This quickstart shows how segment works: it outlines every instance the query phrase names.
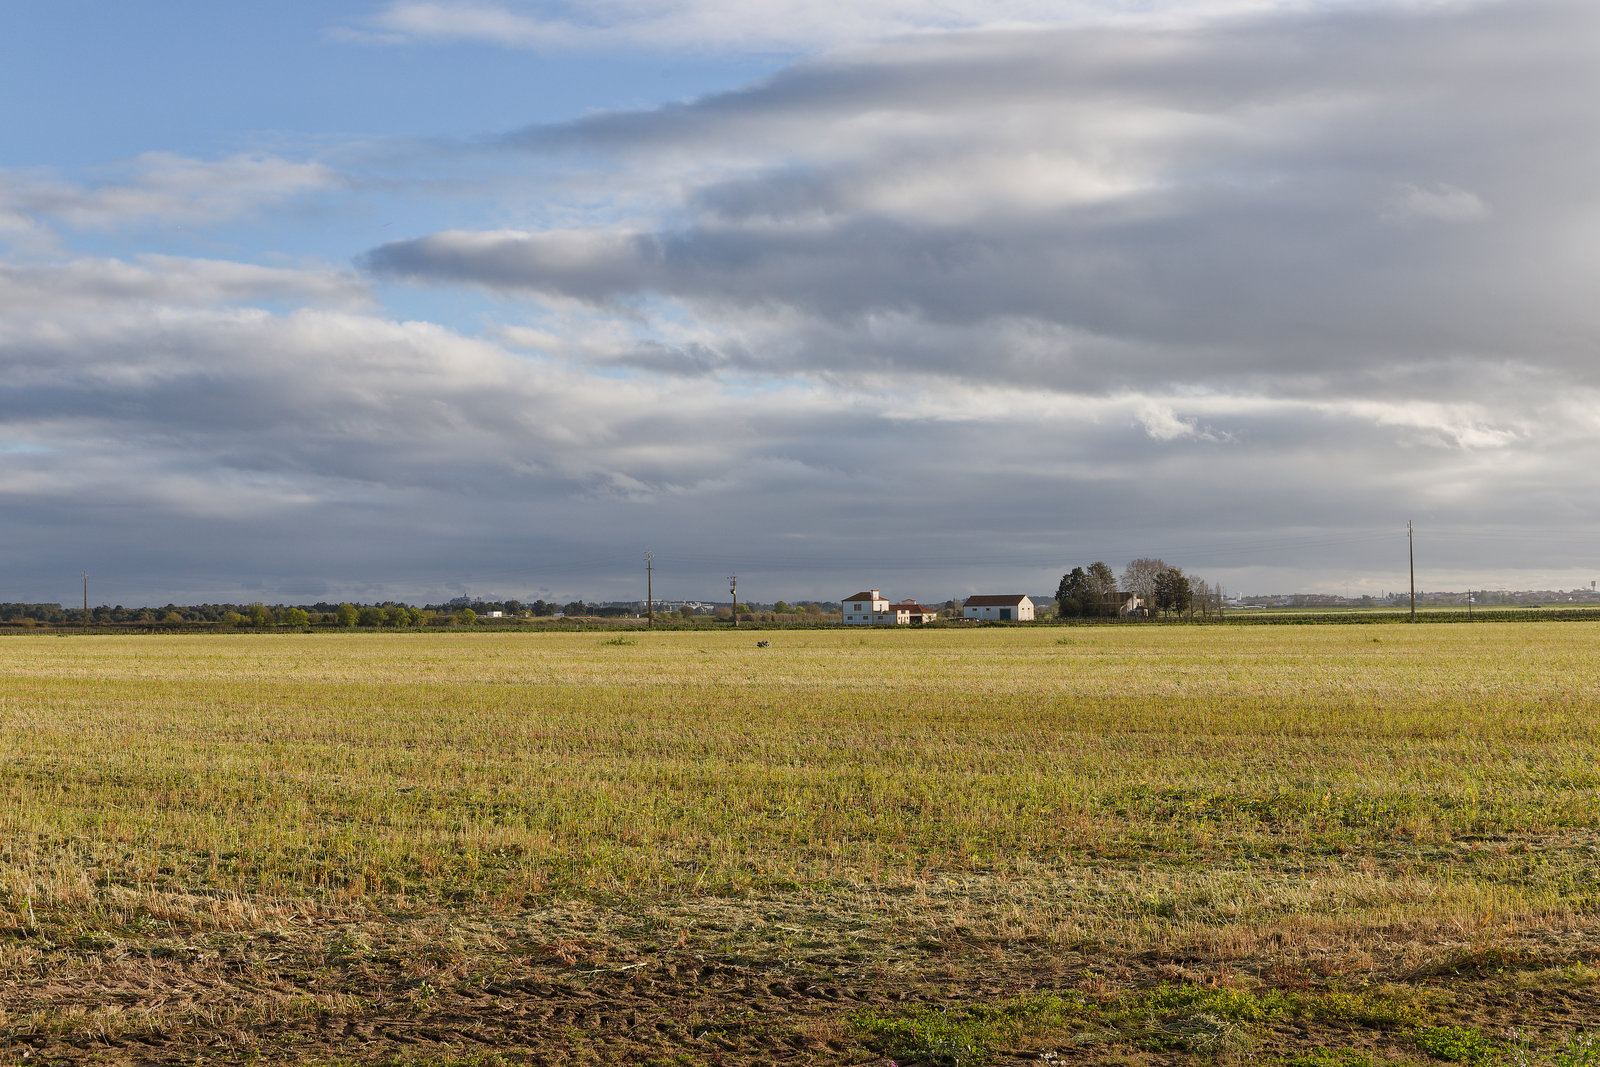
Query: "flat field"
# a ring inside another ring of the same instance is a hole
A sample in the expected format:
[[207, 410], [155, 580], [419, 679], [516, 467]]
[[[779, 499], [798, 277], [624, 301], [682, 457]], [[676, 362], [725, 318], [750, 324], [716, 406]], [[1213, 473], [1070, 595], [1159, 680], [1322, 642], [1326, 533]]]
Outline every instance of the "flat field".
[[1329, 1067], [1395, 1063], [1597, 1063], [1583, 1035], [1600, 1017], [1600, 622], [1509, 624], [625, 633], [14, 637], [0, 640], [0, 1062], [599, 1063], [1274, 1063]]

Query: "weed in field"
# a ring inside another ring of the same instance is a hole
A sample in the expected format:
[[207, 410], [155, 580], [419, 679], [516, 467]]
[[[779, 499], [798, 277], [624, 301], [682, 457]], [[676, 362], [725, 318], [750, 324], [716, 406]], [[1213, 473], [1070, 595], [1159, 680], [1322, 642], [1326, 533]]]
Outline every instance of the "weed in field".
[[972, 1067], [993, 1062], [999, 1044], [1025, 1036], [1062, 1031], [1077, 1012], [1072, 1002], [1053, 995], [1013, 1000], [996, 1006], [976, 1005], [946, 1008], [919, 1007], [894, 1014], [872, 1009], [855, 1012], [848, 1019], [851, 1026], [871, 1046], [889, 1057], [941, 1067]]
[[1366, 1053], [1353, 1050], [1333, 1050], [1318, 1048], [1308, 1052], [1275, 1061], [1277, 1067], [1376, 1067], [1373, 1059]]
[[1491, 1040], [1476, 1028], [1452, 1026], [1419, 1027], [1408, 1034], [1410, 1042], [1420, 1050], [1435, 1058], [1449, 1062], [1466, 1064], [1470, 1067], [1484, 1067], [1499, 1060], [1499, 1051]]
[[858, 1013], [850, 1018], [850, 1024], [875, 1048], [890, 1057], [928, 1063], [932, 1067], [976, 1067], [993, 1061], [996, 1036], [993, 1027], [986, 1022], [958, 1012], [928, 1008], [901, 1015], [885, 1015], [872, 1011]]
[[1504, 1061], [1508, 1067], [1597, 1067], [1600, 1063], [1600, 1041], [1593, 1033], [1577, 1032], [1565, 1034], [1562, 1041], [1553, 1048], [1540, 1050], [1518, 1030], [1513, 1029], [1507, 1032], [1508, 1050]]
[[1259, 1023], [1279, 1019], [1292, 1012], [1295, 1005], [1292, 999], [1276, 990], [1268, 990], [1260, 994], [1245, 990], [1191, 986], [1164, 986], [1151, 991], [1143, 1005], [1143, 1009], [1155, 1014], [1169, 1016], [1175, 1015], [1200, 1014], [1234, 1023]]
[[1316, 1021], [1346, 1023], [1384, 1029], [1414, 1025], [1421, 1021], [1423, 1010], [1423, 996], [1415, 990], [1396, 986], [1386, 986], [1359, 990], [1334, 990], [1304, 999], [1304, 1015]]

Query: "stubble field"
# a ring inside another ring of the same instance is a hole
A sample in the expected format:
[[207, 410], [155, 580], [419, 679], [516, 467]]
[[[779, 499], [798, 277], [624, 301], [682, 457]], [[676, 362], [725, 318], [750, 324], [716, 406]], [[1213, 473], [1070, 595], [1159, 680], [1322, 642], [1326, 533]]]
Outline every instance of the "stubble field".
[[517, 1063], [1275, 1063], [1322, 1067], [1393, 1063], [1600, 1063], [1585, 1034], [1600, 1014], [1600, 624], [1572, 622], [1458, 626], [1033, 628], [872, 632], [21, 637], [0, 640], [0, 1062]]

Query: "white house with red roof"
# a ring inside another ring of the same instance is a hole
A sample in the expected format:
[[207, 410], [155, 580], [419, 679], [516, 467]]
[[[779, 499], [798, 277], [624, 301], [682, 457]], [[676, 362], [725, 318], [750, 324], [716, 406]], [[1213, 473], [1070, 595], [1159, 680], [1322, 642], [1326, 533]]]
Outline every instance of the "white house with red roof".
[[919, 624], [936, 620], [938, 616], [936, 609], [925, 607], [913, 600], [908, 599], [892, 604], [877, 589], [855, 593], [842, 601], [844, 625], [900, 625]]
[[1035, 616], [1035, 605], [1028, 596], [1019, 594], [1004, 594], [1000, 595], [976, 595], [968, 597], [963, 606], [963, 619], [999, 621], [1033, 621]]

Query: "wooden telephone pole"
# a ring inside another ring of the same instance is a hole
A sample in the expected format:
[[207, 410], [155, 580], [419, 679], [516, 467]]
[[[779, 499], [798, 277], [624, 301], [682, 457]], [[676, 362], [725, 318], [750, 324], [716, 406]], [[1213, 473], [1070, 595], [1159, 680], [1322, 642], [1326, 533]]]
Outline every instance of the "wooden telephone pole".
[[644, 553], [647, 570], [647, 626], [653, 629], [653, 553], [648, 550]]
[[731, 615], [733, 624], [736, 628], [738, 624], [737, 609], [738, 605], [737, 596], [737, 575], [729, 575], [730, 589], [730, 594], [732, 598], [732, 606]]
[[1416, 622], [1416, 600], [1415, 579], [1413, 526], [1411, 520], [1408, 520], [1408, 551], [1410, 566], [1410, 621]]

